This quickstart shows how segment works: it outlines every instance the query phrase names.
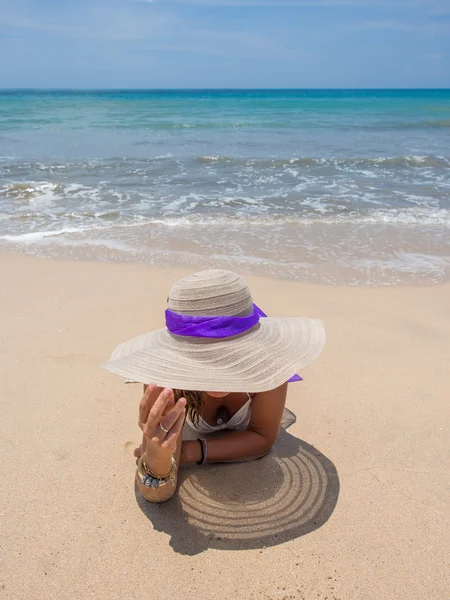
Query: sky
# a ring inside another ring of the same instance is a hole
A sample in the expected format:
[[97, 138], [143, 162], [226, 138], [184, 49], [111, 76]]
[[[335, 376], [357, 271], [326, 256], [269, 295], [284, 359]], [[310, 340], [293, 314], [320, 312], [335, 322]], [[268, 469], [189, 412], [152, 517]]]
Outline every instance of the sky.
[[76, 0], [0, 0], [0, 88], [356, 88], [450, 87], [450, 0]]

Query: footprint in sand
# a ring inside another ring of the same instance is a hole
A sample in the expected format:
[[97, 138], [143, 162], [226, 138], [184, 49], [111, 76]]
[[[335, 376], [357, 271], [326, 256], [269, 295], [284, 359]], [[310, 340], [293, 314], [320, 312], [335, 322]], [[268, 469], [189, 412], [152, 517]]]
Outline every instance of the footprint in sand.
[[134, 455], [134, 453], [135, 449], [139, 447], [139, 442], [131, 441], [127, 441], [124, 445], [124, 451], [133, 455]]

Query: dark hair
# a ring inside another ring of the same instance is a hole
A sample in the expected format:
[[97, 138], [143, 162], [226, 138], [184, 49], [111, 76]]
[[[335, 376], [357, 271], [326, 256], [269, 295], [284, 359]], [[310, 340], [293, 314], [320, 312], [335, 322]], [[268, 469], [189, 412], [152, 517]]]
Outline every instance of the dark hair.
[[186, 403], [188, 417], [194, 424], [198, 424], [199, 418], [203, 407], [202, 392], [198, 391], [193, 391], [173, 389], [175, 400], [177, 401], [182, 397], [186, 399], [187, 405]]

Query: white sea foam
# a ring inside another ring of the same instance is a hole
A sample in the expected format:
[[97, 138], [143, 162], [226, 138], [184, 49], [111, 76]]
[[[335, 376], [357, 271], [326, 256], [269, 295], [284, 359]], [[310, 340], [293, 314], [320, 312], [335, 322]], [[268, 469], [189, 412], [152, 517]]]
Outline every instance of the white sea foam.
[[419, 272], [432, 273], [443, 275], [450, 266], [450, 256], [438, 256], [420, 253], [418, 252], [396, 252], [399, 259], [404, 264], [396, 265], [396, 270], [406, 273], [415, 273]]
[[27, 200], [31, 202], [54, 199], [57, 191], [62, 189], [60, 185], [52, 182], [35, 182], [32, 181], [26, 182], [8, 183], [0, 187], [0, 197], [7, 197], [9, 196], [20, 199]]
[[63, 246], [84, 247], [88, 246], [95, 247], [102, 247], [123, 252], [135, 254], [139, 253], [139, 249], [118, 239], [100, 238], [84, 237], [80, 239], [66, 238], [60, 241]]
[[46, 238], [61, 236], [68, 233], [79, 233], [84, 230], [77, 228], [65, 228], [60, 230], [48, 231], [37, 231], [31, 232], [15, 235], [6, 235], [0, 236], [0, 240], [2, 240], [14, 243], [21, 243], [30, 244], [38, 242]]
[[[33, 231], [21, 231], [16, 235], [4, 235], [0, 238], [8, 241], [34, 239], [82, 231], [104, 230], [150, 226], [201, 228], [206, 227], [231, 227], [247, 229], [292, 226], [374, 225], [382, 225], [396, 227], [407, 226], [419, 228], [450, 228], [450, 210], [434, 208], [376, 209], [363, 211], [351, 209], [318, 199], [304, 199], [300, 204], [303, 212], [272, 213], [270, 205], [264, 204], [253, 198], [240, 198], [239, 210], [235, 206], [235, 199], [231, 197], [223, 197], [220, 201], [210, 200], [207, 205], [211, 208], [228, 208], [234, 211], [220, 214], [195, 212], [199, 201], [192, 197], [187, 196], [166, 206], [159, 216], [147, 216], [140, 214], [122, 214], [118, 211], [96, 212], [87, 211], [60, 213], [56, 216], [48, 215], [44, 212], [21, 212], [0, 215], [0, 222], [15, 223], [14, 227], [29, 227], [33, 223]], [[48, 229], [36, 230], [37, 222], [44, 224], [59, 223], [63, 226], [57, 230]], [[70, 227], [70, 223], [80, 223], [78, 228]], [[184, 214], [179, 213], [182, 204]]]
[[446, 209], [436, 209], [410, 208], [411, 209], [378, 210], [355, 217], [355, 222], [379, 224], [383, 223], [387, 224], [398, 225], [431, 226], [450, 227], [450, 210]]
[[[126, 224], [130, 226], [145, 224], [157, 224], [172, 227], [192, 227], [233, 225], [251, 227], [270, 227], [274, 225], [323, 225], [346, 224], [353, 225], [364, 224], [401, 226], [405, 225], [450, 228], [450, 209], [421, 209], [417, 208], [389, 210], [391, 209], [379, 209], [365, 212], [344, 210], [336, 213], [336, 206], [330, 204], [328, 208], [319, 201], [305, 201], [305, 205], [313, 209], [310, 213], [303, 215], [273, 215], [269, 213], [255, 215], [243, 212], [233, 215], [221, 215], [195, 214], [175, 217], [171, 216], [144, 219], [140, 222]], [[122, 226], [115, 222], [114, 226]], [[334, 211], [334, 215], [329, 213]]]
[[395, 251], [392, 256], [379, 256], [359, 258], [342, 258], [336, 262], [343, 266], [368, 271], [375, 271], [382, 272], [387, 270], [407, 274], [430, 274], [443, 276], [450, 267], [450, 256], [439, 256], [416, 252]]

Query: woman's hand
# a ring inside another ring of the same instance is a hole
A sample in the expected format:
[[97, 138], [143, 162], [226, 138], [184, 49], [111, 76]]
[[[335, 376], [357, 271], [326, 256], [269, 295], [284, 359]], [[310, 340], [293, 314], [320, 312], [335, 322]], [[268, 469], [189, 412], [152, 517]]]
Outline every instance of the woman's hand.
[[[183, 397], [175, 403], [173, 390], [159, 388], [153, 383], [144, 388], [144, 394], [139, 405], [139, 416], [138, 423], [143, 433], [143, 442], [140, 450], [144, 453], [146, 465], [146, 471], [158, 478], [164, 480], [164, 484], [155, 488], [146, 486], [141, 476], [139, 465], [136, 474], [137, 483], [144, 498], [151, 502], [162, 502], [167, 500], [172, 496], [176, 489], [178, 466], [181, 447], [181, 435], [185, 414], [186, 401]], [[173, 454], [176, 458], [173, 463]]]
[[145, 437], [146, 455], [149, 460], [151, 456], [160, 456], [161, 454], [170, 455], [174, 453], [176, 449], [178, 436], [179, 436], [184, 424], [186, 400], [182, 398], [175, 403], [174, 398], [173, 391], [167, 388], [163, 389], [156, 386], [156, 384], [149, 384], [146, 389], [139, 405], [139, 418], [138, 423]]

